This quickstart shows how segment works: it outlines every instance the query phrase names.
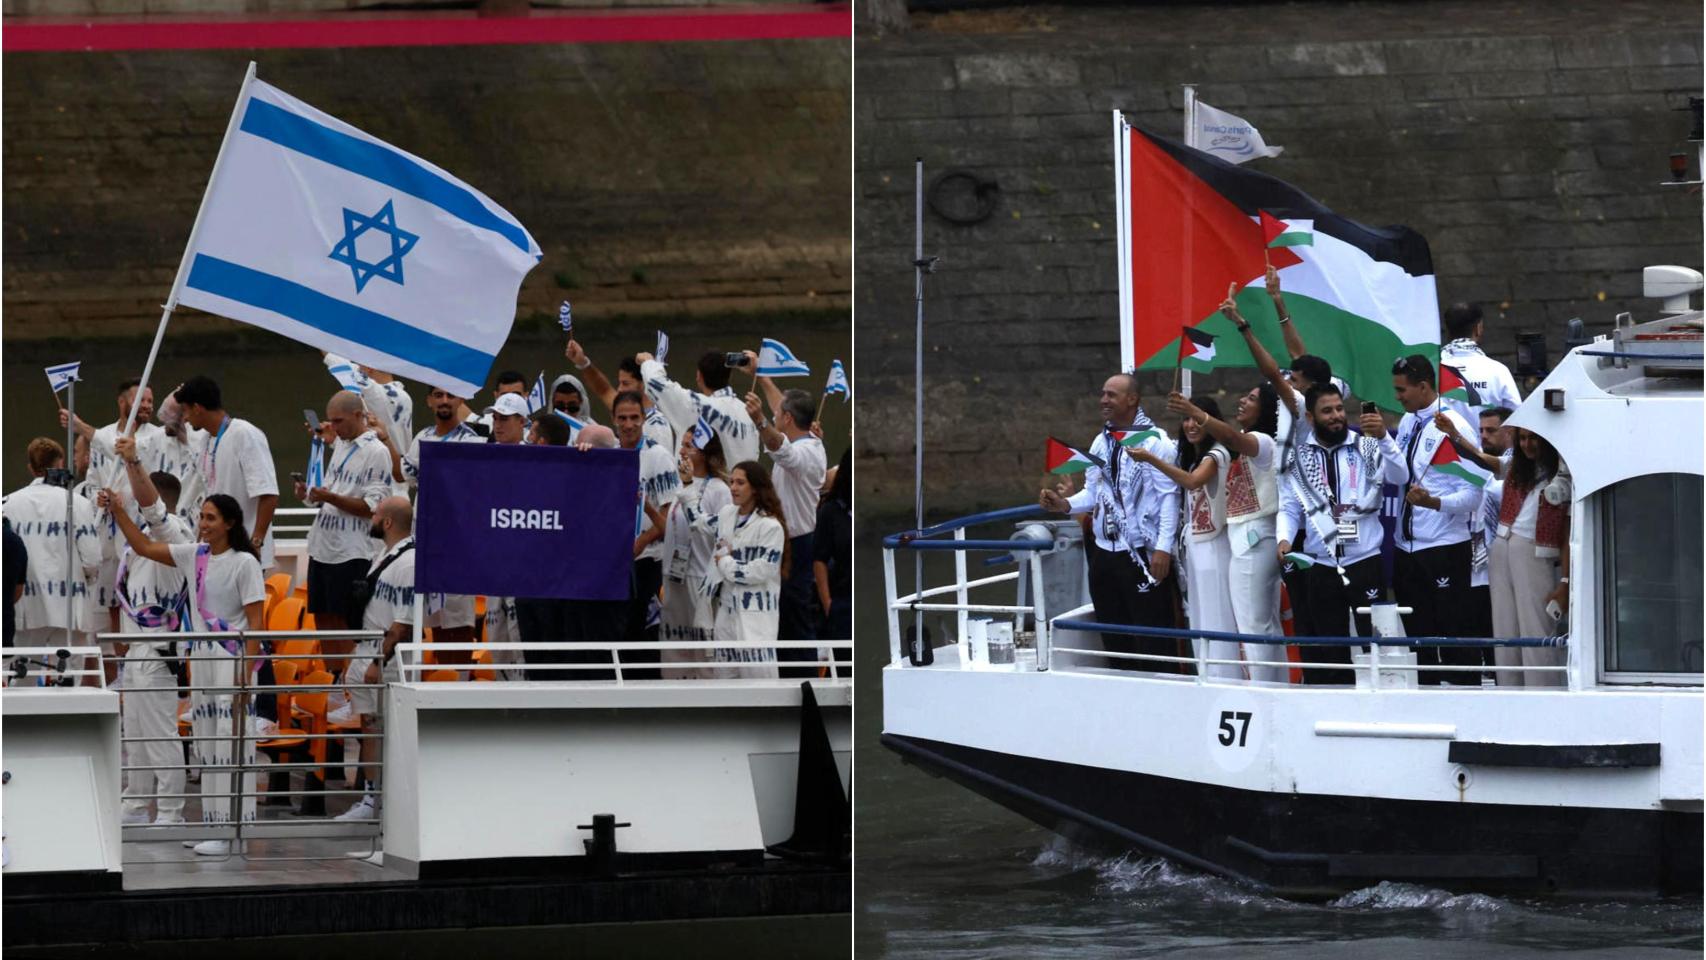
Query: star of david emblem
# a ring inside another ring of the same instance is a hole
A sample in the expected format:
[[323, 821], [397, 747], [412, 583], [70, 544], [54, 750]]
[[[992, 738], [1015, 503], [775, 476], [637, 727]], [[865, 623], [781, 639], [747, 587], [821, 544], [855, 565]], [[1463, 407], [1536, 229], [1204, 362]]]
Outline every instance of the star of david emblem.
[[[371, 216], [360, 214], [347, 208], [343, 208], [344, 234], [328, 258], [350, 266], [358, 295], [370, 280], [378, 275], [401, 286], [404, 282], [402, 260], [419, 240], [419, 236], [397, 227], [392, 201], [388, 201], [377, 213]], [[357, 248], [357, 240], [369, 230], [390, 236], [390, 254], [374, 262], [362, 261]]]

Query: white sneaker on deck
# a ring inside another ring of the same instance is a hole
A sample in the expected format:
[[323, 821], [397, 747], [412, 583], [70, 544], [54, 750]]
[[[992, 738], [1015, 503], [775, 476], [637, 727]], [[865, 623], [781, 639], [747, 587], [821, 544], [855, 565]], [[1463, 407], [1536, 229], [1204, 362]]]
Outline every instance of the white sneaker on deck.
[[[214, 839], [199, 842], [194, 844], [193, 849], [197, 855], [208, 856], [226, 856], [233, 852], [232, 841], [223, 839]], [[241, 846], [236, 847], [236, 852], [241, 852]]]
[[378, 803], [371, 795], [364, 795], [358, 802], [354, 804], [344, 813], [333, 818], [338, 821], [378, 820]]
[[122, 823], [127, 825], [134, 824], [146, 824], [151, 822], [151, 816], [145, 811], [131, 813], [125, 813], [122, 818]]

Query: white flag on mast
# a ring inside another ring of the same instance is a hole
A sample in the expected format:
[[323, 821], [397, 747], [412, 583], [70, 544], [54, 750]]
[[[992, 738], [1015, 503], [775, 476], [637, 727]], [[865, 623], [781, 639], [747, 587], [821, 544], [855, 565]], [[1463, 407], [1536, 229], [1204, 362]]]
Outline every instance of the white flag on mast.
[[477, 191], [436, 166], [364, 133], [261, 81], [250, 80], [241, 96], [233, 129], [224, 145], [186, 260], [178, 302], [273, 331], [364, 364], [471, 397], [482, 388], [497, 353], [510, 334], [521, 280], [540, 258], [540, 248], [516, 218]]
[[1239, 164], [1261, 157], [1275, 157], [1282, 154], [1284, 147], [1266, 145], [1258, 129], [1242, 118], [1197, 100], [1195, 104], [1195, 129], [1193, 138], [1195, 147], [1228, 162]]

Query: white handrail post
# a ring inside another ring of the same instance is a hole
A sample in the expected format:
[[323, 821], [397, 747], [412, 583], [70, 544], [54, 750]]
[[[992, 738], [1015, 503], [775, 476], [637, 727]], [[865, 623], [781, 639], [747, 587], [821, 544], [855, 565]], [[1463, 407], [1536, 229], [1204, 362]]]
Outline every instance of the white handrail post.
[[1048, 670], [1048, 665], [1044, 655], [1050, 648], [1049, 642], [1050, 630], [1042, 570], [1038, 552], [1029, 552], [1027, 556], [1032, 584], [1033, 604], [1032, 619], [1036, 637], [1037, 660], [1039, 672]]
[[883, 552], [883, 567], [890, 652], [890, 664], [898, 664], [903, 663], [899, 613], [895, 606], [897, 592], [894, 548], [884, 546]]
[[1204, 638], [1193, 637], [1191, 641], [1196, 659], [1196, 672], [1195, 683], [1199, 685], [1205, 683], [1208, 657], [1209, 641]]
[[[969, 592], [966, 586], [967, 578], [966, 551], [962, 549], [955, 549], [955, 553], [956, 602], [959, 607], [957, 614], [957, 628], [956, 640], [967, 636], [969, 614], [965, 607], [969, 600]], [[966, 539], [965, 527], [954, 530], [954, 539], [958, 544]]]

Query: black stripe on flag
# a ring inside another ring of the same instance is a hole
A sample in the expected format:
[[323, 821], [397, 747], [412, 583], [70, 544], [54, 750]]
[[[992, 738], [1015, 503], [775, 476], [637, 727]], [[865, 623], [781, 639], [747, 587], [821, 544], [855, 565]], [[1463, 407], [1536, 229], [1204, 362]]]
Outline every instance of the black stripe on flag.
[[1145, 130], [1134, 128], [1196, 177], [1252, 217], [1262, 209], [1281, 219], [1313, 219], [1315, 231], [1356, 247], [1375, 260], [1394, 263], [1413, 276], [1433, 275], [1434, 270], [1427, 241], [1421, 234], [1405, 226], [1371, 227], [1338, 215], [1295, 186], [1271, 176], [1233, 164]]

